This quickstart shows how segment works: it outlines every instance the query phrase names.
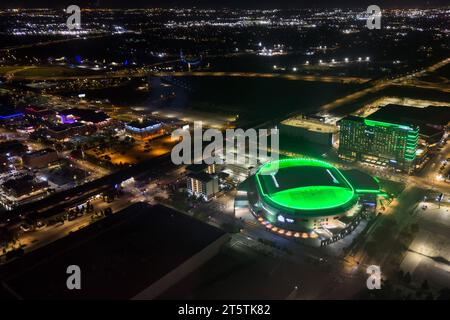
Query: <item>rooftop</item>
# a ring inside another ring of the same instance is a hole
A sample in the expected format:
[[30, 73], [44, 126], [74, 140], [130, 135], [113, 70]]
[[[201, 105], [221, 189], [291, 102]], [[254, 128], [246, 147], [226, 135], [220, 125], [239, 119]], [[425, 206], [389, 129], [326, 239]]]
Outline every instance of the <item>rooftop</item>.
[[16, 155], [21, 155], [21, 154], [26, 152], [27, 150], [27, 146], [23, 144], [19, 141], [17, 140], [7, 140], [5, 141], [1, 141], [0, 144], [0, 154], [6, 154], [10, 153]]
[[187, 166], [186, 169], [188, 172], [197, 173], [201, 172], [205, 172], [208, 167], [208, 165], [204, 163], [200, 163], [202, 164], [192, 164]]
[[211, 175], [205, 172], [193, 172], [186, 175], [190, 178], [204, 182], [206, 182], [205, 183], [210, 181], [213, 180], [213, 175]]
[[318, 210], [329, 209], [342, 206], [353, 200], [355, 196], [353, 188], [344, 176], [333, 166], [323, 161], [311, 159], [287, 159], [283, 160], [270, 162], [260, 168], [256, 175], [258, 186], [264, 198], [274, 205], [297, 210]]
[[147, 120], [139, 121], [132, 121], [126, 125], [132, 128], [143, 129], [149, 129], [153, 127], [157, 127], [161, 126], [161, 122], [150, 119], [145, 119]]
[[[22, 298], [30, 299], [130, 299], [209, 245], [226, 234], [221, 230], [172, 209], [159, 205], [154, 206], [144, 203], [136, 203], [121, 211], [38, 250], [28, 253], [23, 257], [1, 267], [0, 274], [5, 283]], [[79, 265], [82, 271], [82, 290], [67, 290], [66, 283], [67, 275], [65, 271], [69, 264]]]
[[326, 133], [334, 133], [338, 131], [338, 129], [335, 125], [326, 124], [318, 120], [306, 119], [300, 116], [296, 116], [285, 120], [281, 122], [281, 124], [289, 126], [297, 127], [306, 129], [310, 131]]
[[377, 117], [377, 121], [375, 118], [370, 118], [373, 114], [367, 118], [360, 117], [351, 115], [347, 116], [340, 120], [340, 121], [344, 120], [348, 120], [356, 122], [364, 123], [366, 126], [377, 127], [387, 127], [397, 129], [410, 131], [415, 130], [413, 131], [418, 130], [417, 126], [409, 122], [408, 123], [402, 122], [398, 119], [393, 120], [389, 121], [385, 121], [379, 120]]
[[373, 120], [398, 123], [401, 122], [414, 124], [422, 126], [426, 124], [440, 126], [446, 126], [450, 121], [450, 107], [430, 106], [423, 108], [391, 104], [388, 104], [369, 116], [368, 119]]
[[54, 149], [50, 148], [46, 148], [44, 149], [43, 149], [32, 152], [25, 154], [29, 157], [39, 157], [47, 154], [50, 153], [57, 152]]
[[351, 169], [349, 170], [343, 170], [342, 173], [352, 185], [356, 191], [356, 192], [361, 193], [380, 193], [380, 186], [378, 180], [374, 177], [359, 170], [355, 169]]
[[[59, 115], [63, 118], [67, 117], [68, 116], [73, 116], [79, 120], [80, 121], [90, 122], [94, 123], [98, 123], [103, 122], [109, 119], [110, 117], [104, 112], [96, 110], [86, 109], [75, 108], [71, 108], [59, 112]], [[65, 123], [66, 119], [62, 119], [63, 123]]]
[[54, 126], [49, 126], [48, 129], [55, 132], [60, 132], [71, 129], [72, 128], [77, 127], [81, 127], [85, 125], [81, 123], [68, 123], [66, 124], [62, 124]]

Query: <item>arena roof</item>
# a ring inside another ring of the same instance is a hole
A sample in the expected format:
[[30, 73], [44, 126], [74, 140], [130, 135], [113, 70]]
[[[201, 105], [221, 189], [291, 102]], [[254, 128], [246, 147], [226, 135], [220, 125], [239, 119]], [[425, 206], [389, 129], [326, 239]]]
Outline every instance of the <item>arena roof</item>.
[[278, 208], [285, 209], [309, 211], [326, 210], [345, 206], [356, 201], [356, 197], [354, 188], [342, 174], [340, 171], [330, 164], [323, 161], [311, 159], [286, 159], [267, 163], [259, 169], [256, 175], [259, 191], [266, 202]]

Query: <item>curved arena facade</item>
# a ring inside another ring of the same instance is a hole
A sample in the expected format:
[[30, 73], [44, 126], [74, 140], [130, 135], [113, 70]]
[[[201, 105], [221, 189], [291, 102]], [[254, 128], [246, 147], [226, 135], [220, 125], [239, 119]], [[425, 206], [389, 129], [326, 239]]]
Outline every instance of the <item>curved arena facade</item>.
[[328, 163], [320, 160], [310, 159], [285, 159], [267, 163], [258, 169], [255, 175], [257, 201], [254, 205], [254, 209], [260, 217], [277, 227], [293, 231], [310, 231], [325, 225], [331, 225], [344, 216], [352, 216], [357, 212], [360, 195], [352, 184], [340, 170]]

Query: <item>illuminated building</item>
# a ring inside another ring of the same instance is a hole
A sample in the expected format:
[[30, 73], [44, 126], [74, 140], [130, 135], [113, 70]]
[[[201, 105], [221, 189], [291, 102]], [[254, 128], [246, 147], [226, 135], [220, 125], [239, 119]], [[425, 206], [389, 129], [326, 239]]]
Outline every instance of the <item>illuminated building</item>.
[[9, 121], [13, 120], [18, 119], [24, 116], [24, 113], [18, 110], [14, 109], [7, 108], [5, 109], [0, 111], [0, 121]]
[[199, 197], [203, 197], [207, 201], [219, 191], [218, 177], [215, 175], [211, 175], [204, 172], [200, 172], [198, 173], [191, 173], [187, 175], [187, 189], [190, 194]]
[[64, 124], [81, 123], [88, 125], [94, 125], [98, 127], [106, 125], [110, 121], [110, 117], [105, 113], [101, 111], [92, 110], [88, 109], [72, 108], [58, 112], [57, 117], [60, 123]]
[[29, 202], [42, 198], [43, 195], [45, 195], [49, 186], [47, 181], [36, 179], [32, 174], [28, 174], [21, 177], [9, 179], [2, 184], [3, 193], [0, 199], [0, 204], [8, 210], [11, 210], [16, 207]]
[[350, 219], [358, 215], [365, 206], [359, 202], [368, 195], [376, 196], [381, 193], [378, 183], [374, 178], [366, 175], [363, 180], [359, 175], [352, 174], [360, 181], [349, 180], [345, 174], [327, 162], [313, 159], [285, 159], [266, 163], [258, 169], [252, 180], [253, 185], [249, 193], [254, 195], [250, 200], [252, 210], [259, 218], [264, 220], [272, 226], [291, 231], [310, 231], [325, 228], [332, 228], [343, 225], [340, 219]]
[[87, 126], [82, 123], [75, 122], [77, 123], [63, 124], [55, 126], [48, 127], [46, 131], [49, 137], [57, 140], [61, 140], [70, 139], [77, 135], [87, 135], [96, 131], [95, 126]]
[[383, 166], [390, 166], [403, 171], [409, 171], [415, 159], [419, 134], [419, 130], [418, 126], [377, 121], [354, 116], [348, 116], [339, 121], [340, 130], [339, 141], [339, 157], [349, 160], [356, 160]]
[[432, 146], [438, 143], [442, 140], [445, 131], [450, 125], [450, 109], [445, 106], [437, 106], [417, 107], [392, 104], [388, 104], [367, 117], [367, 119], [392, 123], [405, 123], [417, 125], [420, 128], [419, 133], [419, 142], [426, 146]]
[[152, 139], [164, 135], [165, 133], [162, 122], [151, 120], [144, 120], [140, 121], [134, 121], [127, 124], [125, 126], [126, 131], [134, 137], [140, 139]]
[[25, 115], [28, 117], [35, 119], [47, 119], [52, 115], [55, 113], [51, 110], [45, 107], [40, 106], [30, 105], [25, 108]]

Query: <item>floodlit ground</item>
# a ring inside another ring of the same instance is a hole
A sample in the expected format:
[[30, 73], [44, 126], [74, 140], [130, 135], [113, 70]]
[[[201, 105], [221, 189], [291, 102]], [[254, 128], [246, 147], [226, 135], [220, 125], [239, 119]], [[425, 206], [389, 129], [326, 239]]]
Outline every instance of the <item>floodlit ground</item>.
[[110, 148], [102, 149], [89, 149], [86, 153], [99, 159], [100, 160], [108, 161], [115, 165], [126, 164], [134, 164], [169, 153], [176, 142], [172, 141], [171, 136], [166, 136], [150, 141], [136, 141], [132, 146], [128, 145], [122, 145], [118, 144]]
[[377, 111], [382, 107], [389, 104], [394, 104], [406, 106], [413, 106], [419, 108], [424, 108], [430, 106], [445, 106], [450, 107], [450, 103], [441, 101], [429, 100], [414, 99], [410, 98], [390, 97], [382, 97], [364, 106], [352, 114], [354, 115], [363, 117], [367, 117]]
[[[431, 286], [438, 288], [445, 287], [450, 287], [450, 242], [448, 238], [448, 232], [450, 229], [450, 205], [446, 204], [439, 209], [437, 203], [422, 203], [417, 209], [416, 213], [419, 217], [419, 222], [420, 230], [411, 244], [407, 253], [401, 265], [402, 270], [411, 273], [412, 279], [420, 283], [424, 280], [427, 280]], [[427, 210], [423, 210], [423, 205], [427, 206]]]

